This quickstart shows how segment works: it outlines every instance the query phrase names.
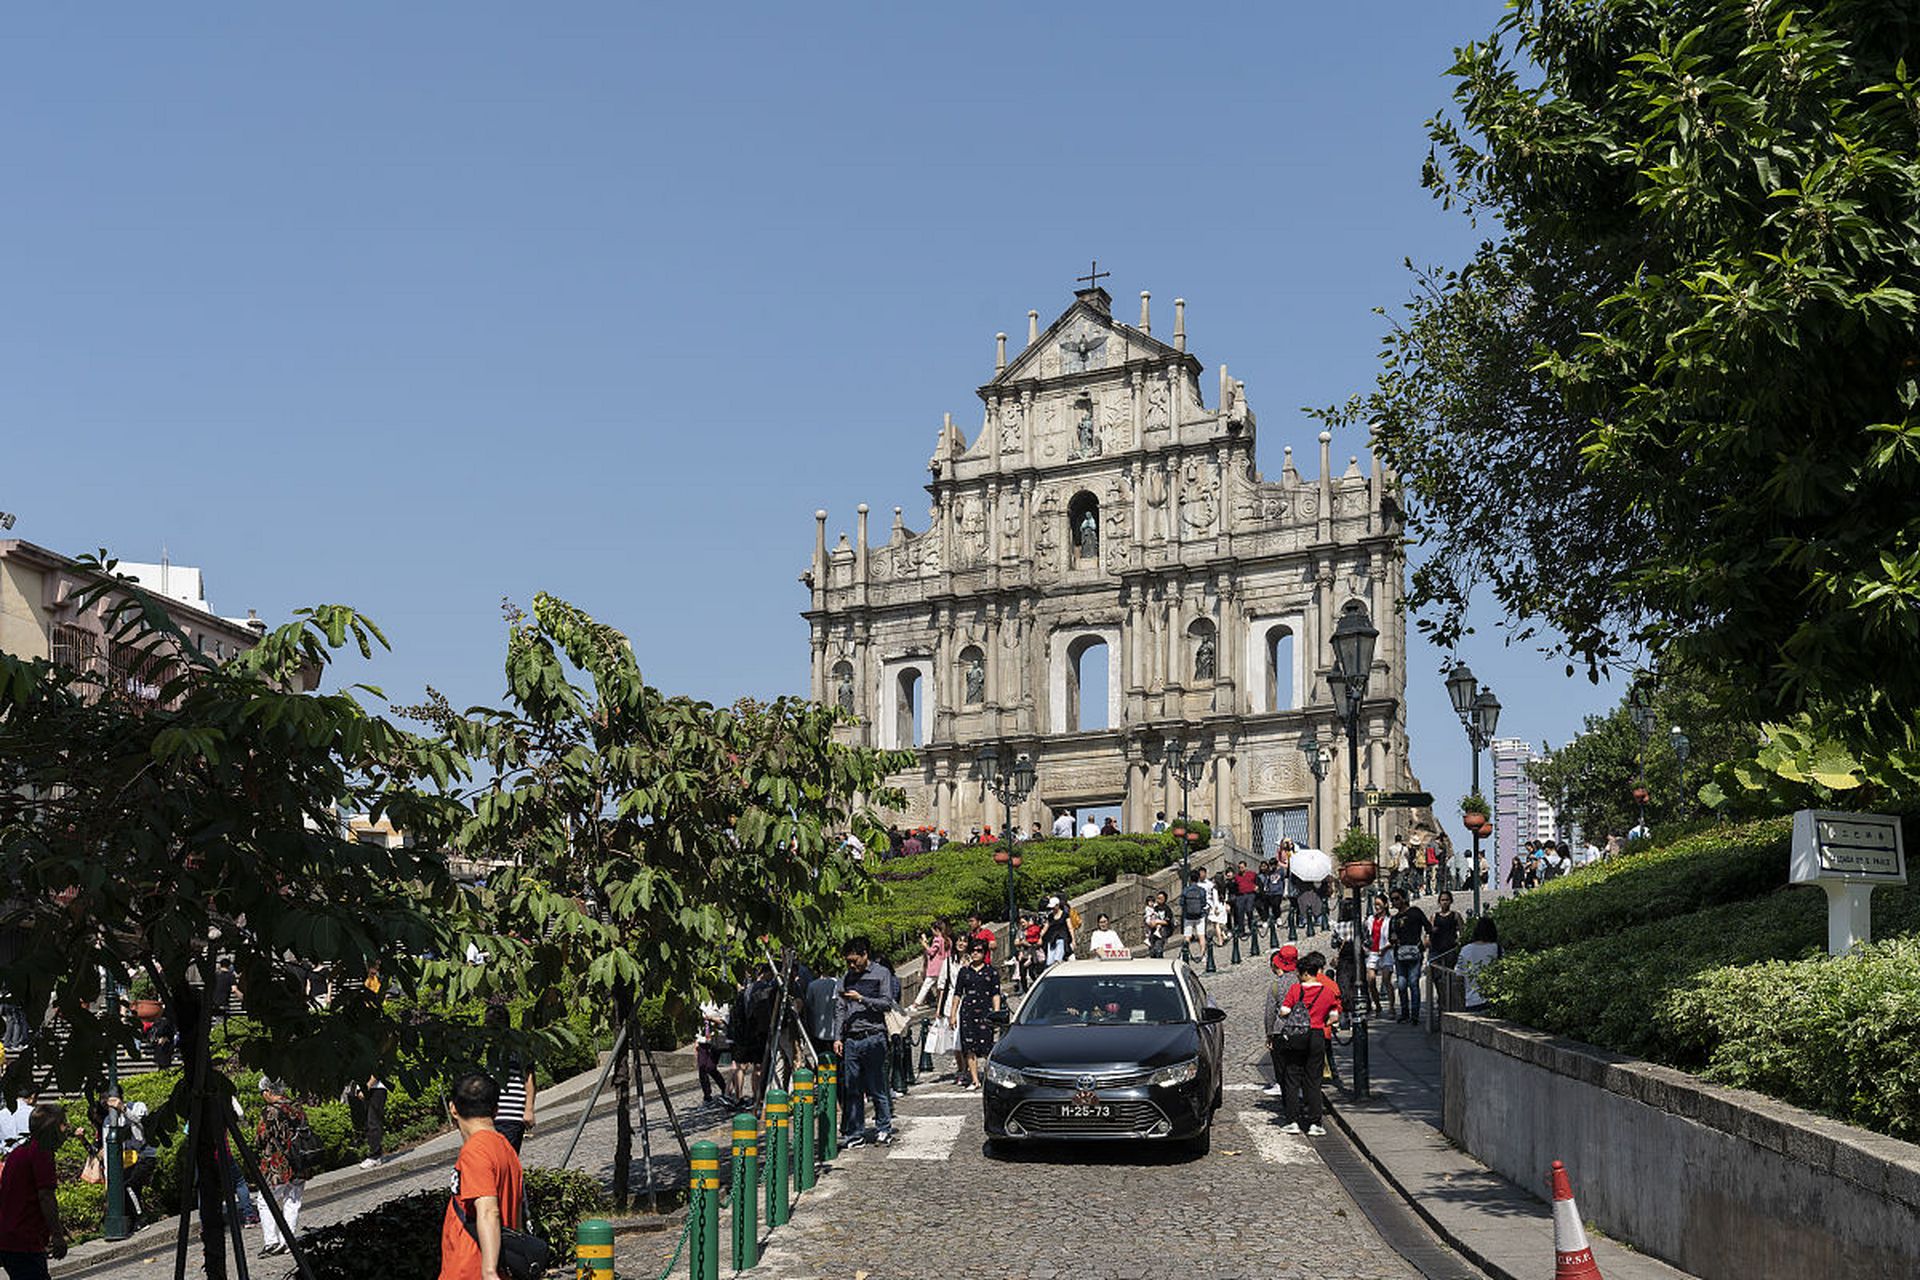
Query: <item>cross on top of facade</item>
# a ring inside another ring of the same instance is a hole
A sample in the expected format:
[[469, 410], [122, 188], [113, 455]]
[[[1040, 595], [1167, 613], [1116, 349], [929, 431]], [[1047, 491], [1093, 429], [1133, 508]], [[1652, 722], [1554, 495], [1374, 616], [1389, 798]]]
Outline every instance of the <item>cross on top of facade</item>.
[[1090, 265], [1090, 271], [1088, 275], [1076, 278], [1076, 282], [1083, 283], [1089, 288], [1097, 287], [1098, 280], [1102, 278], [1109, 278], [1112, 272], [1098, 272], [1097, 267], [1097, 259], [1092, 259]]

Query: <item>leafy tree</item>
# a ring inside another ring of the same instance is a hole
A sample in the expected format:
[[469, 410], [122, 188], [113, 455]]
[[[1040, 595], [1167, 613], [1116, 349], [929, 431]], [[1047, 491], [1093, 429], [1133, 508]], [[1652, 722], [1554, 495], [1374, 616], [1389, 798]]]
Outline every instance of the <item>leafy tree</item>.
[[[1631, 792], [1643, 783], [1649, 793], [1646, 809], [1647, 821], [1656, 831], [1702, 811], [1699, 795], [1708, 776], [1723, 762], [1751, 759], [1760, 735], [1753, 726], [1727, 722], [1718, 712], [1715, 700], [1697, 679], [1675, 673], [1651, 689], [1657, 727], [1643, 746], [1625, 698], [1605, 715], [1588, 715], [1579, 736], [1527, 766], [1531, 775], [1565, 820], [1579, 824], [1588, 837], [1598, 842], [1610, 834], [1625, 833], [1638, 823], [1641, 808]], [[1676, 727], [1688, 736], [1689, 752], [1684, 769], [1673, 747], [1671, 732]]]
[[[227, 1025], [229, 1046], [247, 1060], [314, 1092], [335, 1091], [396, 1049], [423, 1063], [448, 1056], [435, 1020], [395, 1018], [358, 982], [323, 1009], [308, 998], [307, 977], [324, 964], [353, 975], [378, 962], [403, 990], [413, 979], [408, 957], [447, 945], [451, 886], [434, 831], [448, 829], [459, 808], [442, 789], [462, 767], [453, 752], [368, 712], [354, 692], [310, 693], [334, 652], [351, 643], [363, 656], [386, 642], [373, 623], [343, 605], [304, 610], [245, 654], [221, 664], [195, 649], [151, 595], [111, 575], [111, 562], [88, 559], [97, 580], [78, 603], [106, 608], [113, 645], [133, 651], [159, 686], [135, 691], [125, 677], [0, 654], [0, 927], [18, 944], [0, 971], [0, 990], [37, 1024], [50, 1015], [66, 1025], [65, 1039], [43, 1034], [7, 1063], [7, 1091], [47, 1074], [70, 1090], [99, 1090], [114, 1046], [132, 1046], [137, 1028], [106, 995], [144, 973], [168, 996], [188, 1044], [188, 1073], [156, 1120], [162, 1136], [180, 1119], [192, 1120], [200, 1185], [224, 1188], [214, 1162], [231, 1087], [216, 1074], [201, 1077], [201, 985], [217, 953], [234, 957], [245, 1017]], [[397, 849], [355, 842], [339, 820], [347, 812], [383, 813], [428, 839]], [[224, 1276], [221, 1197], [200, 1204], [209, 1275]]]
[[1920, 289], [1920, 85], [1912, 78], [1920, 11], [1893, 0], [1590, 0], [1516, 0], [1491, 37], [1456, 51], [1454, 115], [1432, 120], [1427, 186], [1495, 230], [1463, 268], [1421, 272], [1414, 297], [1386, 340], [1376, 388], [1324, 417], [1372, 425], [1378, 450], [1402, 475], [1410, 527], [1427, 547], [1409, 596], [1440, 643], [1459, 636], [1469, 595], [1483, 584], [1524, 636], [1539, 627], [1591, 675], [1653, 655], [1707, 676], [1731, 721], [1792, 722], [1761, 764], [1791, 782], [1920, 798], [1920, 506], [1920, 364], [1915, 302]]
[[[833, 911], [863, 880], [839, 842], [846, 830], [877, 826], [861, 801], [898, 802], [884, 778], [912, 762], [912, 754], [852, 748], [836, 740], [837, 711], [790, 697], [722, 709], [646, 685], [626, 637], [571, 605], [542, 593], [528, 616], [510, 609], [506, 664], [508, 707], [458, 713], [439, 700], [421, 712], [491, 774], [458, 841], [471, 852], [510, 851], [516, 861], [494, 877], [491, 934], [474, 940], [494, 956], [490, 966], [447, 965], [436, 971], [456, 992], [477, 989], [494, 973], [513, 973], [532, 990], [606, 1009], [616, 1032], [632, 1020], [642, 999], [662, 994], [673, 1008], [729, 993], [748, 966], [767, 961], [781, 945], [815, 956], [834, 940]], [[631, 1137], [626, 1101], [638, 1069], [637, 1050], [617, 1063], [616, 1200], [625, 1203]]]

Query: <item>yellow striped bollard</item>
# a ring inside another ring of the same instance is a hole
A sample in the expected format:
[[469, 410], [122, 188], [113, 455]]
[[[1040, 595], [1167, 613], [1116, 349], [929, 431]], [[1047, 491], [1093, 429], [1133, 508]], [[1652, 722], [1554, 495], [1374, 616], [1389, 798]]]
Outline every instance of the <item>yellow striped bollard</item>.
[[576, 1234], [576, 1280], [613, 1280], [614, 1237], [612, 1223], [601, 1219], [583, 1219], [578, 1226]]
[[824, 1086], [818, 1120], [819, 1130], [818, 1152], [821, 1162], [830, 1163], [837, 1157], [838, 1141], [838, 1095], [839, 1065], [830, 1055], [822, 1054], [820, 1067], [821, 1077]]
[[790, 1101], [787, 1093], [778, 1089], [769, 1089], [766, 1094], [767, 1141], [764, 1164], [767, 1205], [767, 1225], [770, 1230], [785, 1225], [789, 1219], [788, 1181], [790, 1130]]
[[796, 1192], [811, 1190], [815, 1184], [814, 1154], [816, 1133], [815, 1120], [815, 1080], [812, 1072], [804, 1067], [793, 1072], [795, 1156], [794, 1169]]
[[[758, 1225], [757, 1177], [759, 1136], [755, 1117], [750, 1113], [740, 1113], [733, 1118], [732, 1133], [733, 1173], [731, 1197], [732, 1209], [732, 1260], [735, 1273], [757, 1266]], [[609, 1276], [596, 1280], [612, 1280]]]
[[718, 1280], [718, 1219], [720, 1188], [718, 1147], [711, 1141], [703, 1139], [692, 1144], [690, 1151], [690, 1189], [692, 1198], [689, 1207], [689, 1280]]

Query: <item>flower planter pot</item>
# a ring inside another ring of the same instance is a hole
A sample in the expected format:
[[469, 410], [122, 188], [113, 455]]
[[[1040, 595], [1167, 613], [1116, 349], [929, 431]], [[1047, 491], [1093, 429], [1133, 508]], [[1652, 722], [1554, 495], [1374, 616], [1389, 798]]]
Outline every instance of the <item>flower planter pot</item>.
[[149, 998], [132, 1000], [131, 1005], [134, 1016], [140, 1019], [150, 1021], [158, 1018], [162, 1012], [163, 1006], [159, 1000]]
[[1377, 877], [1378, 865], [1373, 861], [1355, 861], [1342, 864], [1338, 872], [1339, 878], [1343, 884], [1350, 888], [1361, 888], [1373, 883]]

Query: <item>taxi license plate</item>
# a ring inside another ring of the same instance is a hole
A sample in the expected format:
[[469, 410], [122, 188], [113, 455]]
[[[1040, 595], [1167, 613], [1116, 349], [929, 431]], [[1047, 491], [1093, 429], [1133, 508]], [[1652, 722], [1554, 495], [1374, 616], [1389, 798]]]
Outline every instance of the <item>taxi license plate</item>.
[[1058, 1111], [1062, 1118], [1078, 1119], [1101, 1118], [1111, 1118], [1114, 1110], [1110, 1104], [1090, 1103], [1061, 1103]]

